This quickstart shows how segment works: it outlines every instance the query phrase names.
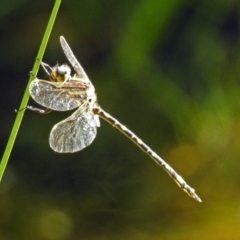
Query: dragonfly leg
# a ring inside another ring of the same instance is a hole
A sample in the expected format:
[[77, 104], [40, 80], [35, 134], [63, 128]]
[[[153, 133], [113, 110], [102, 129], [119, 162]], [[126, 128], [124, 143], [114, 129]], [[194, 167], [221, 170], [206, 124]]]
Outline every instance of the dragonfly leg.
[[36, 76], [36, 74], [35, 76], [31, 70], [29, 73], [30, 77], [31, 75], [35, 80]]
[[53, 70], [50, 65], [47, 64], [41, 61], [40, 62], [40, 63], [45, 72], [50, 79], [51, 79], [52, 75], [51, 74]]
[[49, 114], [52, 110], [48, 108], [44, 109], [36, 108], [33, 107], [28, 105], [28, 106], [25, 107], [21, 109], [17, 110], [15, 108], [15, 112], [17, 113], [21, 111], [29, 110], [40, 114]]

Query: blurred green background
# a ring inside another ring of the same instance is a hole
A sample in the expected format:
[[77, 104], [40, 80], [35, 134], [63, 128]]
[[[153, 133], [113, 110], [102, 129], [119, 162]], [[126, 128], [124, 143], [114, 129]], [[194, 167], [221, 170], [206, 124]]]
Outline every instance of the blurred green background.
[[[30, 112], [26, 112], [4, 176], [0, 186], [0, 240], [63, 240], [67, 239], [108, 240], [130, 239], [134, 240], [157, 239], [172, 240], [209, 239], [213, 240], [240, 239], [240, 53], [240, 1], [141, 0], [126, 1], [98, 0], [63, 0], [43, 60], [51, 65], [67, 62], [59, 43], [60, 34], [65, 37], [96, 88], [100, 105], [134, 132], [179, 172], [204, 201], [200, 204], [188, 197], [163, 170], [124, 136], [102, 120], [95, 141], [87, 148], [75, 154], [58, 154], [52, 151], [48, 144], [48, 136], [53, 125], [72, 114], [55, 112], [44, 116]], [[32, 67], [54, 3], [50, 1], [3, 0], [0, 9], [0, 98], [1, 103], [0, 146], [3, 154], [16, 115], [13, 110], [19, 107], [28, 79], [28, 74]], [[43, 71], [39, 71], [38, 77], [44, 77]], [[28, 103], [37, 106], [32, 100]]]

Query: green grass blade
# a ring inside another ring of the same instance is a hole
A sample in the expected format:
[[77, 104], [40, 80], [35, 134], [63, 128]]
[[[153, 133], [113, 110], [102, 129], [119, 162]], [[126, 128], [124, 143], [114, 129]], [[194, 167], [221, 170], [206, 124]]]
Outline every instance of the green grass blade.
[[[24, 114], [24, 111], [20, 111], [17, 115], [10, 136], [2, 159], [0, 165], [0, 182], [1, 180], [3, 175], [10, 155], [19, 127]], [[59, 8], [61, 1], [62, 0], [56, 0], [49, 20], [44, 36], [37, 55], [37, 59], [42, 59], [48, 40]], [[40, 63], [39, 60], [35, 60], [35, 61], [32, 72], [33, 74], [30, 76], [27, 87], [24, 94], [20, 107], [20, 109], [22, 109], [26, 107], [29, 98], [29, 94], [28, 87], [30, 83], [34, 78], [33, 76], [36, 76], [39, 68]]]

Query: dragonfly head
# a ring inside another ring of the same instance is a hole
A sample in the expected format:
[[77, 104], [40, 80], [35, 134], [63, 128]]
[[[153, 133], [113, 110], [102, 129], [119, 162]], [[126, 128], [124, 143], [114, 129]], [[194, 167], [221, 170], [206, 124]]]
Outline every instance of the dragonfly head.
[[68, 77], [71, 73], [71, 70], [69, 66], [67, 64], [63, 64], [59, 66], [58, 65], [56, 66], [57, 74], [61, 75], [65, 75], [66, 76], [67, 75]]
[[71, 71], [70, 67], [66, 64], [59, 65], [57, 64], [56, 66], [52, 68], [51, 75], [51, 80], [55, 82], [64, 82], [70, 79], [71, 79]]

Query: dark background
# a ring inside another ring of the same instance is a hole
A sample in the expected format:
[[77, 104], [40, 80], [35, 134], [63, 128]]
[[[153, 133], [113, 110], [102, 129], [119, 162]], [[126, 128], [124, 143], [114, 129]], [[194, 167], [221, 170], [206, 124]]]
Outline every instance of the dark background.
[[[96, 88], [100, 105], [132, 130], [178, 171], [196, 191], [203, 201], [200, 205], [180, 190], [168, 175], [124, 136], [102, 120], [95, 141], [87, 148], [75, 154], [57, 154], [50, 149], [48, 142], [49, 133], [53, 125], [72, 114], [56, 112], [42, 116], [29, 111], [25, 113], [7, 168], [0, 186], [0, 239], [46, 240], [85, 239], [93, 240], [122, 239], [152, 240], [159, 239], [171, 240], [202, 239], [240, 239], [240, 59], [240, 5], [238, 1], [142, 0], [122, 1], [104, 0], [63, 0], [43, 59], [51, 65], [67, 62], [58, 41], [61, 34], [65, 37]], [[3, 0], [0, 9], [0, 100], [1, 106], [0, 145], [2, 155], [16, 116], [14, 109], [19, 107], [35, 59], [54, 3], [50, 1]], [[37, 77], [44, 78], [44, 73], [40, 70]], [[29, 104], [37, 106], [31, 99]]]

